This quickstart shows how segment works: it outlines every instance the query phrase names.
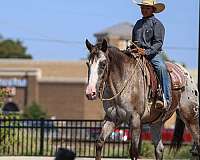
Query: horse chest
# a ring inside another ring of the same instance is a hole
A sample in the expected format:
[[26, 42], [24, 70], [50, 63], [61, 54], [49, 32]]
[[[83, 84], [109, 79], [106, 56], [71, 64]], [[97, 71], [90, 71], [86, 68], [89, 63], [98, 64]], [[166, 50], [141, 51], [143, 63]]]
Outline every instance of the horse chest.
[[104, 106], [104, 109], [106, 113], [106, 116], [110, 118], [108, 119], [110, 119], [118, 123], [124, 122], [128, 121], [129, 117], [130, 119], [131, 113], [122, 107], [116, 106]]

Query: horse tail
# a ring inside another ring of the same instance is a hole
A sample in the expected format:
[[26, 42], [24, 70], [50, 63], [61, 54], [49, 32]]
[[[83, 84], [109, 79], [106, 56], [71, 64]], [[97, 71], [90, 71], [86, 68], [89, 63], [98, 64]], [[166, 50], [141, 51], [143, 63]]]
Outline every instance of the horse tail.
[[180, 149], [183, 141], [183, 137], [185, 126], [184, 122], [180, 119], [179, 113], [177, 112], [175, 127], [172, 141], [170, 147], [170, 152], [171, 150], [171, 149], [175, 151], [176, 152]]

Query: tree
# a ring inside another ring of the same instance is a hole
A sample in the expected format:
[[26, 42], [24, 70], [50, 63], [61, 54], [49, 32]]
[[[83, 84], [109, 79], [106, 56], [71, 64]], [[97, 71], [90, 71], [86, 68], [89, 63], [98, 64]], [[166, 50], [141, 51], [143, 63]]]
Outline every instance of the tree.
[[17, 58], [32, 59], [32, 56], [31, 55], [26, 53], [27, 48], [23, 46], [22, 42], [19, 40], [15, 40], [17, 41], [9, 39], [3, 40], [1, 38], [0, 43], [0, 58]]

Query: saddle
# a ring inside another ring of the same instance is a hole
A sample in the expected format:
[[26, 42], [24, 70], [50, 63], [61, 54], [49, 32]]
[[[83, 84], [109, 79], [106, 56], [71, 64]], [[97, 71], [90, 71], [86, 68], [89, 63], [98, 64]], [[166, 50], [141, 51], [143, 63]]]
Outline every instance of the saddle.
[[[153, 67], [151, 63], [143, 56], [142, 55], [142, 60], [144, 68], [146, 80], [148, 85], [150, 89], [149, 98], [153, 98], [155, 99], [157, 97], [162, 96], [162, 90], [159, 84], [161, 84], [160, 83], [157, 76], [156, 72], [155, 72]], [[186, 82], [184, 70], [177, 64], [167, 61], [165, 62], [171, 81], [171, 89], [174, 90], [180, 90], [184, 89]], [[130, 57], [132, 56], [136, 58], [136, 55], [132, 53], [131, 48], [130, 50], [129, 48], [122, 52], [124, 53], [128, 56]]]
[[[183, 69], [178, 65], [174, 63], [167, 61], [166, 64], [167, 70], [170, 76], [171, 82], [171, 89], [174, 90], [182, 90], [184, 87], [186, 82]], [[143, 63], [145, 64], [147, 72], [146, 79], [147, 77], [147, 82], [151, 89], [151, 97], [154, 98], [157, 96], [159, 96], [158, 93], [159, 86], [160, 82], [159, 81], [152, 65], [146, 58], [143, 58]]]

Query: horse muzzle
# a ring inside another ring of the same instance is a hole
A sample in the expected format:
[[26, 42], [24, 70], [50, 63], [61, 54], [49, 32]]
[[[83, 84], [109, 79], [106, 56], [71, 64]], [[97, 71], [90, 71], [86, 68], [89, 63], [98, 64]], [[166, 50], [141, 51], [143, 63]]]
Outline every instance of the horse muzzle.
[[96, 100], [97, 99], [97, 95], [96, 88], [97, 87], [93, 86], [88, 85], [86, 89], [86, 96], [88, 99], [89, 100]]

